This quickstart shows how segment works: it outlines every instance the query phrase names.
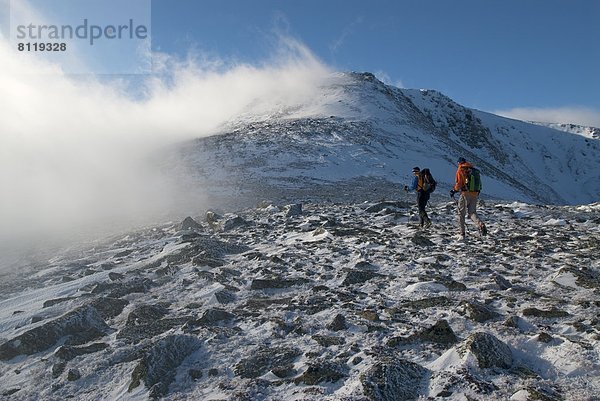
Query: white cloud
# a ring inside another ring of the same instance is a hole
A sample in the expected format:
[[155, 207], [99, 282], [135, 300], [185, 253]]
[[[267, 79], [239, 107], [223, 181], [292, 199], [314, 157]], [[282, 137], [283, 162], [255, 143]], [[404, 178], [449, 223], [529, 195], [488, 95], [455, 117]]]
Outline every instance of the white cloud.
[[344, 46], [347, 39], [349, 37], [354, 33], [357, 27], [363, 23], [365, 17], [358, 16], [355, 20], [346, 26], [335, 40], [331, 42], [329, 47], [331, 52], [335, 53]]
[[600, 109], [595, 109], [583, 107], [562, 107], [558, 108], [517, 108], [505, 110], [497, 110], [492, 113], [511, 118], [527, 121], [554, 123], [567, 123], [585, 126], [600, 127]]
[[[0, 40], [0, 176], [0, 238], [36, 232], [46, 234], [50, 228], [70, 231], [77, 227], [95, 227], [99, 223], [120, 223], [147, 218], [154, 219], [180, 206], [182, 199], [200, 209], [203, 192], [179, 187], [148, 159], [158, 150], [177, 142], [215, 133], [222, 124], [240, 115], [259, 116], [274, 110], [292, 109], [313, 99], [330, 72], [305, 46], [293, 39], [282, 37], [272, 58], [260, 65], [234, 64], [198, 56], [182, 61], [163, 54], [154, 56], [161, 70], [143, 83], [145, 95], [142, 100], [132, 98], [124, 89], [123, 81], [100, 82], [96, 77], [76, 78], [62, 73], [60, 67], [20, 54], [4, 39]], [[193, 213], [192, 209], [176, 212]]]
[[403, 88], [405, 87], [401, 80], [396, 80], [394, 81], [385, 71], [379, 70], [375, 72], [374, 71], [374, 75], [381, 81], [387, 85], [396, 86], [394, 87]]

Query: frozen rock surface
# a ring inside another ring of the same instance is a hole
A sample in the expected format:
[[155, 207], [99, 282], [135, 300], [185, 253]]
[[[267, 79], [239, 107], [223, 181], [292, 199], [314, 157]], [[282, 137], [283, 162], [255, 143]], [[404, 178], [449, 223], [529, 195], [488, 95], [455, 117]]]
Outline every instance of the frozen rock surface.
[[[587, 400], [599, 393], [600, 288], [598, 250], [600, 243], [600, 205], [570, 206], [543, 206], [489, 201], [478, 210], [490, 233], [484, 239], [476, 235], [470, 222], [467, 241], [456, 240], [454, 203], [434, 198], [429, 208], [433, 226], [423, 230], [408, 221], [404, 205], [376, 201], [363, 203], [302, 202], [302, 213], [289, 213], [289, 202], [226, 213], [211, 227], [204, 221], [191, 231], [174, 222], [56, 252], [27, 277], [4, 281], [0, 305], [0, 394], [13, 400], [48, 399], [164, 399], [341, 400], [462, 399], [506, 400], [512, 398]], [[543, 225], [554, 217], [565, 221], [565, 225]], [[245, 221], [223, 229], [221, 221]]]

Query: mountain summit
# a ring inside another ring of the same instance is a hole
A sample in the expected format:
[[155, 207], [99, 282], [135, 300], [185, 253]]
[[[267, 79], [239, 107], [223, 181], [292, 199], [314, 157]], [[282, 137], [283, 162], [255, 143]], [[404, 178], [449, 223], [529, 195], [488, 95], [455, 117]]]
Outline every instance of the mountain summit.
[[370, 73], [339, 73], [329, 77], [312, 100], [296, 107], [284, 107], [257, 115], [242, 116], [224, 127], [218, 135], [199, 139], [182, 147], [178, 158], [184, 158], [187, 169], [203, 187], [225, 192], [233, 186], [241, 193], [269, 193], [280, 191], [298, 191], [312, 194], [315, 186], [335, 188], [350, 185], [353, 191], [374, 190], [382, 185], [397, 188], [408, 180], [412, 166], [430, 167], [444, 191], [453, 183], [456, 160], [461, 156], [477, 165], [484, 175], [484, 195], [496, 198], [551, 204], [579, 204], [597, 201], [600, 193], [600, 179], [597, 173], [600, 166], [600, 143], [592, 137], [586, 137], [550, 127], [510, 119], [465, 107], [437, 91], [404, 89], [386, 85]]

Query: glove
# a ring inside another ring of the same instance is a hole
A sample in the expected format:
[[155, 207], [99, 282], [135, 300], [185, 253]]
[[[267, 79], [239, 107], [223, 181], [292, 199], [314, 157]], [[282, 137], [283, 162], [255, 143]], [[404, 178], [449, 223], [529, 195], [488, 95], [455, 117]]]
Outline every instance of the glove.
[[450, 193], [449, 191], [451, 197], [453, 198], [455, 194], [457, 191], [455, 191], [452, 189], [451, 188]]
[[408, 192], [408, 186], [405, 185], [404, 187], [404, 191], [407, 192]]

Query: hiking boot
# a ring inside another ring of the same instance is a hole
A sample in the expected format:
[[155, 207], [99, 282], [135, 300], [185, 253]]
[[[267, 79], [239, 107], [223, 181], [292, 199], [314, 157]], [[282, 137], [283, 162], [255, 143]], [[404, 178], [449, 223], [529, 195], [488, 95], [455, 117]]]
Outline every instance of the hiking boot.
[[427, 219], [424, 224], [424, 227], [427, 228], [431, 227], [432, 225], [432, 223], [430, 219]]
[[485, 224], [482, 223], [479, 228], [480, 232], [482, 236], [486, 236], [487, 234], [487, 229], [485, 225]]

